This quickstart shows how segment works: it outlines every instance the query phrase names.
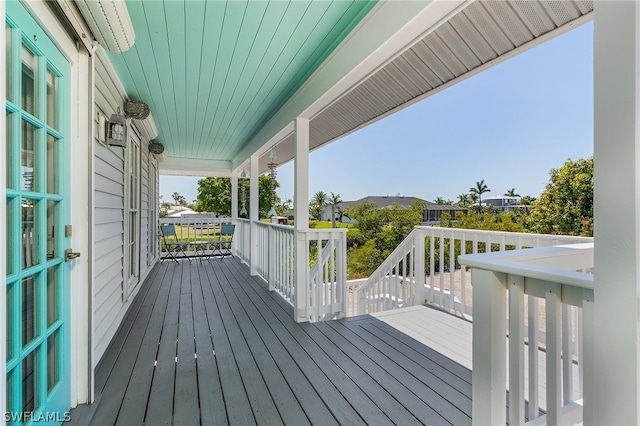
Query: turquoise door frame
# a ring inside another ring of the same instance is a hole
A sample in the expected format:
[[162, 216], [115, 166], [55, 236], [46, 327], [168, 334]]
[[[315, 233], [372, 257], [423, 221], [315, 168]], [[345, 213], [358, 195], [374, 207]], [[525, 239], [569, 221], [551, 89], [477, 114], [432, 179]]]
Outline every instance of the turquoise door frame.
[[70, 269], [63, 252], [70, 244], [64, 226], [69, 224], [70, 150], [70, 64], [42, 29], [17, 0], [8, 0], [6, 4], [6, 68], [7, 176], [6, 203], [7, 229], [6, 262], [7, 338], [6, 365], [7, 395], [5, 421], [9, 424], [24, 424], [33, 421], [42, 424], [58, 424], [67, 418], [70, 402]]

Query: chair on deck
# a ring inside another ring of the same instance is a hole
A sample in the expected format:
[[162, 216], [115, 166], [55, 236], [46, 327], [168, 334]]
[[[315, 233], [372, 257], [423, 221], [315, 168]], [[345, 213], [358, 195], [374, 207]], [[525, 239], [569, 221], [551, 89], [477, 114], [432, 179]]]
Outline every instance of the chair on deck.
[[[185, 250], [190, 245], [189, 242], [184, 242], [178, 241], [177, 234], [176, 235], [175, 225], [170, 224], [168, 225], [161, 225], [160, 229], [163, 243], [169, 255], [161, 258], [161, 262], [170, 257], [174, 261], [178, 262], [178, 258], [175, 254], [182, 253], [182, 257], [181, 255], [180, 258], [188, 258], [191, 263], [191, 258], [186, 254]], [[173, 236], [173, 241], [168, 240]]]
[[220, 233], [217, 239], [210, 241], [213, 248], [211, 255], [214, 256], [216, 252], [220, 254], [221, 257], [230, 256], [232, 255], [231, 251], [231, 247], [233, 235], [235, 228], [235, 224], [222, 224], [220, 229]]

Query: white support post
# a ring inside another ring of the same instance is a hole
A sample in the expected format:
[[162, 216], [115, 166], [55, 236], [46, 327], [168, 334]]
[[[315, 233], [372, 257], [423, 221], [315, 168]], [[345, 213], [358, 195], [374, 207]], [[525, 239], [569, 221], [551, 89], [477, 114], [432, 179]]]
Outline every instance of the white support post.
[[506, 421], [506, 331], [505, 327], [506, 313], [506, 279], [505, 274], [473, 268], [472, 273], [472, 281], [475, 285], [473, 295], [473, 313], [474, 317], [472, 355], [473, 362], [472, 377], [472, 420], [474, 425], [504, 425]]
[[523, 424], [525, 416], [524, 403], [525, 398], [524, 385], [524, 373], [525, 369], [524, 356], [524, 291], [525, 281], [522, 276], [508, 275], [509, 297], [509, 404], [509, 424], [514, 425]]
[[250, 275], [254, 276], [258, 274], [257, 265], [258, 267], [258, 227], [257, 223], [259, 220], [259, 172], [258, 165], [259, 157], [256, 155], [250, 157], [250, 210], [249, 214], [250, 224], [250, 257], [249, 261], [250, 271]]
[[298, 322], [308, 321], [307, 309], [308, 301], [308, 276], [309, 272], [308, 255], [308, 243], [304, 231], [308, 230], [309, 224], [309, 119], [298, 118], [294, 121], [295, 137], [294, 178], [294, 222], [296, 237], [296, 249], [295, 253], [296, 263], [295, 281], [296, 289], [296, 308], [295, 317]]
[[415, 295], [417, 304], [421, 304], [425, 303], [425, 282], [426, 278], [425, 269], [425, 236], [423, 231], [414, 228], [415, 241], [414, 244], [415, 249], [414, 266], [415, 269], [414, 274], [416, 294]]
[[[236, 224], [236, 228], [238, 227], [237, 223], [238, 215], [238, 176], [235, 172], [231, 176], [231, 215], [232, 223]], [[237, 256], [237, 251], [238, 239], [234, 238], [231, 245], [232, 253]]]
[[556, 425], [561, 424], [561, 409], [562, 405], [561, 392], [562, 369], [561, 356], [562, 343], [561, 340], [561, 311], [560, 286], [556, 285], [552, 290], [545, 293], [546, 345], [546, 398], [547, 424]]
[[593, 294], [587, 294], [586, 289], [582, 306], [583, 327], [582, 344], [583, 348], [580, 360], [581, 368], [584, 369], [583, 373], [584, 377], [583, 386], [583, 424], [594, 424], [592, 420], [596, 417], [593, 411], [595, 404], [590, 402], [596, 400], [597, 396], [598, 383], [596, 381], [595, 374], [591, 374], [587, 369], [592, 368], [595, 364], [593, 359], [595, 352], [594, 338], [593, 333], [587, 333], [588, 330], [594, 330], [594, 305]]
[[[594, 195], [594, 227], [595, 231], [594, 264], [594, 331], [595, 365], [592, 370], [585, 366], [585, 382], [598, 385], [590, 398], [585, 389], [584, 406], [594, 405], [584, 412], [594, 417], [585, 419], [585, 424], [640, 424], [640, 310], [640, 71], [640, 3], [633, 1], [596, 1], [594, 9]], [[587, 380], [590, 373], [595, 374], [595, 381]]]

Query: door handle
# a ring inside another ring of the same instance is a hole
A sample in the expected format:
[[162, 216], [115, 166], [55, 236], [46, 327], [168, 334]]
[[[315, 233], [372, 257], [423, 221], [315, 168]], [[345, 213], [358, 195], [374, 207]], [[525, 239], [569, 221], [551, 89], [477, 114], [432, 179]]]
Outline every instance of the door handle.
[[67, 262], [77, 258], [82, 254], [75, 252], [74, 253], [70, 247], [69, 249], [65, 250], [65, 261], [67, 261]]

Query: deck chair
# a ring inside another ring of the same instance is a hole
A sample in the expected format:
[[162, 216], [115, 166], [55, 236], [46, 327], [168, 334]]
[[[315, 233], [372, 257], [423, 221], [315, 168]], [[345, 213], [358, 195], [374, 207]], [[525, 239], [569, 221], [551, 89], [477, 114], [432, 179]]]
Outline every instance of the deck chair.
[[[189, 245], [189, 242], [179, 242], [176, 234], [175, 225], [171, 224], [168, 225], [161, 225], [161, 231], [162, 241], [167, 251], [168, 255], [161, 258], [161, 262], [169, 258], [170, 258], [178, 263], [178, 258], [188, 258], [191, 263], [191, 258], [186, 254], [185, 249], [187, 249]], [[180, 253], [182, 253], [182, 256], [175, 256]]]
[[217, 253], [219, 253], [221, 257], [230, 256], [232, 255], [231, 250], [232, 241], [235, 225], [233, 224], [222, 224], [218, 238], [211, 241], [211, 244], [213, 248], [211, 255], [212, 257]]

